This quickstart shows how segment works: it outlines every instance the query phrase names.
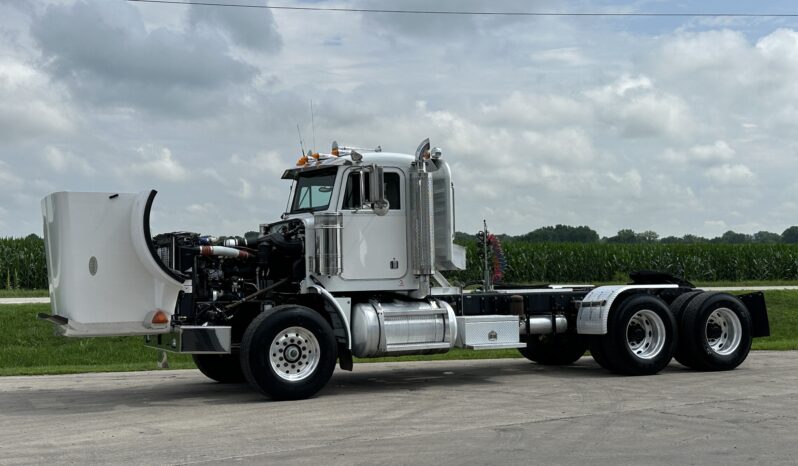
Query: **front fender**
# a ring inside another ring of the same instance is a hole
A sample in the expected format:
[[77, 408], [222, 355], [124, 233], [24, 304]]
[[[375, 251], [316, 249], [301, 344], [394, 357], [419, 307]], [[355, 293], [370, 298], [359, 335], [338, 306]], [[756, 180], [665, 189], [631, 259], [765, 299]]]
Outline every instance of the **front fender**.
[[352, 347], [352, 338], [350, 325], [351, 305], [351, 300], [348, 298], [342, 298], [342, 300], [347, 300], [350, 307], [345, 311], [337, 298], [336, 298], [323, 287], [316, 285], [311, 285], [306, 288], [308, 292], [320, 294], [331, 306], [342, 321], [344, 327], [346, 332], [346, 348], [351, 351]]

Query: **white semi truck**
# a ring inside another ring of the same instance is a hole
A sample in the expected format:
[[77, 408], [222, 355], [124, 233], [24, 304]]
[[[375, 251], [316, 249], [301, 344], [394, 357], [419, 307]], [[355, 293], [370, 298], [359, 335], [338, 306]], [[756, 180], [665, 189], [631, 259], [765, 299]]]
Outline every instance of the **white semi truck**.
[[247, 382], [271, 399], [304, 399], [324, 388], [338, 363], [343, 370], [353, 370], [353, 358], [442, 353], [455, 347], [473, 349], [518, 348], [525, 357], [540, 364], [563, 365], [574, 363], [588, 351], [603, 368], [625, 375], [655, 375], [675, 357], [682, 364], [698, 370], [728, 370], [737, 367], [748, 355], [753, 337], [770, 335], [763, 294], [734, 295], [700, 291], [689, 283], [665, 273], [633, 272], [630, 284], [614, 286], [554, 285], [519, 287], [492, 286], [488, 273], [480, 289], [469, 291], [451, 285], [440, 272], [465, 269], [465, 249], [454, 244], [455, 200], [451, 171], [440, 150], [424, 140], [413, 155], [336, 146], [328, 154], [308, 153], [282, 175], [293, 183], [287, 210], [279, 221], [260, 225], [257, 235], [215, 238], [185, 231], [151, 236], [149, 221], [155, 190], [137, 194], [59, 192], [48, 195], [42, 202], [52, 313], [39, 316], [54, 323], [58, 332], [66, 336], [144, 335], [146, 345], [170, 352], [191, 353], [200, 371], [217, 382]]

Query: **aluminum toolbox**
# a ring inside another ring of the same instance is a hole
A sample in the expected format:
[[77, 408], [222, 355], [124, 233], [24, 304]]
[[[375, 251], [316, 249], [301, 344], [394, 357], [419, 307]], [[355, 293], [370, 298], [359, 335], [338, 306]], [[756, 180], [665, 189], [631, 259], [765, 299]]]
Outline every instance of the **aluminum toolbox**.
[[469, 349], [496, 349], [525, 347], [527, 344], [519, 342], [519, 317], [514, 315], [484, 315], [480, 316], [457, 316], [457, 333], [456, 346]]

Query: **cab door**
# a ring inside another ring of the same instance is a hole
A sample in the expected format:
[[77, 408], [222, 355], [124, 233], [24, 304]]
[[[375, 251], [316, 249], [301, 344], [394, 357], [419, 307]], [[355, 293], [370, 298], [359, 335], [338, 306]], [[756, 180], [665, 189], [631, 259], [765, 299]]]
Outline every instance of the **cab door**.
[[342, 248], [343, 258], [343, 269], [342, 278], [348, 280], [365, 280], [400, 279], [406, 275], [408, 262], [407, 249], [405, 181], [402, 171], [388, 168], [384, 170], [386, 199], [389, 203], [389, 210], [385, 215], [377, 216], [370, 207], [364, 206], [360, 196], [360, 177], [364, 176], [365, 193], [369, 193], [369, 182], [371, 174], [352, 167], [345, 175], [346, 179], [339, 203], [339, 210], [343, 216]]

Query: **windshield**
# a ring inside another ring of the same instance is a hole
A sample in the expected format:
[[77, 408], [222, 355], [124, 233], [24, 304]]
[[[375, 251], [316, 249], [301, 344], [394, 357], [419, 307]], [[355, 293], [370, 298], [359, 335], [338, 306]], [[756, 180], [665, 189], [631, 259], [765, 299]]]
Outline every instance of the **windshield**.
[[297, 178], [295, 191], [291, 209], [291, 213], [325, 210], [329, 205], [337, 172], [337, 168], [328, 170], [319, 170], [302, 174]]

